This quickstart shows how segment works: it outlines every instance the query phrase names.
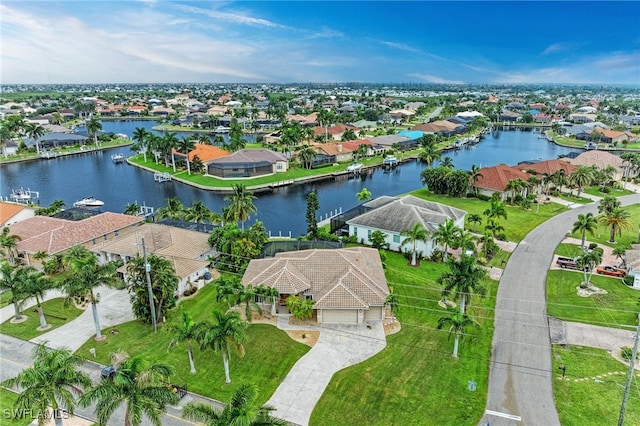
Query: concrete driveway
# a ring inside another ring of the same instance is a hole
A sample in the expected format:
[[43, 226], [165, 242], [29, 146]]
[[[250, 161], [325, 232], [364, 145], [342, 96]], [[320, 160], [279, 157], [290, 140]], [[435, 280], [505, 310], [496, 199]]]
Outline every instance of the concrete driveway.
[[[335, 373], [344, 368], [364, 361], [382, 350], [387, 345], [382, 323], [378, 321], [368, 325], [325, 324], [312, 328], [320, 332], [319, 341], [293, 367], [267, 403], [276, 408], [274, 415], [295, 424], [304, 426], [308, 425], [312, 411]], [[283, 322], [279, 321], [279, 328]]]

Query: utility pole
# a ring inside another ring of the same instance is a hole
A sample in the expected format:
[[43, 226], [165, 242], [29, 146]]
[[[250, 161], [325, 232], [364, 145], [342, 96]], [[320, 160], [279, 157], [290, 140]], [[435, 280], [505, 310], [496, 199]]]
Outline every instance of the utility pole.
[[144, 238], [141, 238], [141, 242], [143, 251], [144, 265], [146, 278], [149, 297], [149, 301], [152, 321], [153, 329], [154, 333], [157, 332], [157, 325], [155, 308], [153, 295], [152, 286], [150, 275], [150, 265], [148, 260]]
[[640, 312], [638, 318], [639, 323], [637, 327], [635, 339], [631, 357], [624, 393], [617, 425], [619, 426], [623, 426], [625, 412], [628, 398], [633, 377], [634, 369], [636, 358], [638, 351], [638, 346], [640, 339]]

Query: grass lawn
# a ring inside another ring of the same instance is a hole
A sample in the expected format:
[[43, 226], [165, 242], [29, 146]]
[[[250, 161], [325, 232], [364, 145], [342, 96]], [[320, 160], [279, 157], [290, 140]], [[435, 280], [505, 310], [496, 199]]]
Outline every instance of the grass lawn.
[[[230, 367], [231, 385], [225, 385], [222, 355], [208, 350], [200, 351], [198, 345], [194, 343], [194, 355], [197, 374], [190, 375], [186, 342], [168, 351], [168, 345], [172, 338], [172, 334], [166, 325], [160, 324], [157, 334], [153, 334], [151, 326], [135, 321], [115, 326], [119, 334], [110, 334], [110, 329], [103, 330], [108, 339], [102, 342], [96, 342], [91, 338], [76, 352], [81, 356], [90, 359], [89, 348], [96, 348], [97, 357], [96, 361], [106, 365], [110, 363], [109, 353], [121, 349], [132, 355], [143, 355], [151, 361], [167, 363], [175, 368], [172, 380], [181, 385], [186, 384], [189, 390], [221, 401], [227, 401], [242, 383], [253, 383], [259, 388], [258, 403], [263, 404], [268, 400], [297, 360], [309, 350], [308, 346], [295, 342], [284, 332], [271, 325], [261, 324], [251, 324], [248, 330], [248, 342], [245, 346], [246, 354], [244, 358], [232, 352]], [[215, 286], [209, 285], [199, 291], [194, 298], [183, 302], [186, 310], [191, 313], [195, 321], [210, 320], [212, 308], [223, 306], [215, 301]], [[168, 319], [169, 324], [179, 318], [179, 310], [174, 310]]]
[[[629, 205], [623, 208], [629, 213], [629, 222], [630, 226], [626, 229], [622, 229], [620, 237], [616, 234], [615, 243], [609, 242], [610, 232], [610, 228], [598, 224], [593, 236], [587, 233], [586, 238], [588, 241], [606, 245], [611, 247], [615, 247], [620, 244], [623, 246], [627, 246], [640, 238], [639, 234], [640, 224], [640, 204]], [[582, 235], [578, 232], [571, 234], [572, 237], [580, 239]]]
[[604, 193], [600, 192], [600, 186], [591, 186], [593, 187], [584, 188], [583, 192], [591, 195], [600, 197], [611, 196], [617, 197], [627, 195], [633, 194], [633, 192], [628, 190], [620, 189], [615, 189], [608, 187], [609, 191], [608, 193]]
[[[529, 212], [518, 206], [506, 206], [508, 218], [507, 220], [500, 219], [501, 226], [504, 226], [506, 236], [509, 241], [519, 242], [533, 229], [548, 219], [568, 210], [566, 207], [553, 203], [541, 204], [537, 215], [534, 207]], [[432, 194], [425, 189], [421, 189], [410, 193], [414, 196], [452, 206], [466, 211], [470, 214], [473, 213], [482, 215], [483, 223], [477, 226], [474, 224], [465, 224], [465, 229], [473, 229], [475, 225], [477, 230], [481, 232], [486, 222], [486, 217], [481, 213], [489, 207], [489, 202], [474, 198], [457, 198], [440, 195]]]
[[592, 284], [607, 291], [608, 294], [593, 295], [589, 297], [581, 297], [577, 295], [576, 287], [583, 281], [583, 273], [575, 271], [552, 270], [548, 272], [546, 292], [547, 296], [547, 308], [548, 314], [563, 320], [586, 323], [608, 327], [621, 328], [621, 325], [632, 325], [636, 323], [640, 293], [624, 285], [621, 279], [597, 275], [594, 274], [591, 280]]
[[506, 251], [502, 250], [499, 250], [496, 254], [489, 262], [487, 265], [489, 267], [504, 268], [510, 257], [511, 253], [511, 252]]
[[558, 198], [562, 199], [566, 201], [578, 204], [587, 204], [593, 202], [591, 199], [582, 197], [577, 197], [577, 196], [566, 193], [562, 193], [558, 195]]
[[565, 257], [574, 258], [582, 254], [582, 251], [580, 245], [565, 243], [560, 243], [556, 249], [555, 254]]
[[[611, 357], [605, 350], [585, 347], [576, 347], [566, 348], [554, 344], [552, 348], [553, 353], [554, 397], [562, 426], [588, 426], [615, 425], [618, 419], [628, 367]], [[636, 374], [635, 382], [632, 386], [625, 414], [624, 426], [640, 425], [640, 403], [638, 391], [638, 378]], [[557, 379], [561, 376], [558, 369], [561, 364], [566, 366], [566, 380]], [[599, 377], [600, 382], [596, 382], [593, 378], [611, 372], [625, 373]], [[588, 380], [574, 381], [582, 378], [591, 378]]]
[[34, 420], [30, 418], [16, 419], [10, 418], [13, 413], [13, 406], [16, 400], [17, 400], [18, 394], [0, 387], [0, 426], [25, 426], [30, 424]]
[[55, 298], [42, 303], [44, 314], [47, 321], [52, 327], [43, 331], [38, 331], [39, 323], [39, 319], [35, 306], [22, 311], [29, 318], [25, 321], [20, 323], [12, 324], [9, 319], [0, 325], [0, 332], [12, 336], [25, 340], [29, 340], [65, 324], [79, 316], [83, 311], [77, 308], [72, 304], [64, 306], [64, 298]]
[[11, 297], [11, 291], [9, 290], [5, 290], [7, 291], [3, 291], [0, 295], [0, 308], [4, 307], [8, 305], [9, 305]]
[[[486, 400], [491, 342], [493, 330], [493, 310], [498, 282], [490, 281], [486, 284], [488, 298], [474, 297], [469, 312], [483, 326], [480, 335], [472, 344], [469, 340], [461, 344], [459, 360], [452, 357], [453, 341], [447, 341], [448, 332], [435, 329], [438, 319], [446, 312], [436, 304], [440, 297], [440, 286], [434, 281], [448, 268], [441, 264], [422, 262], [418, 268], [408, 267], [405, 258], [396, 253], [388, 253], [385, 272], [390, 286], [399, 297], [398, 317], [402, 325], [402, 331], [387, 337], [387, 347], [377, 355], [361, 363], [336, 373], [313, 412], [310, 424], [315, 426], [345, 424], [345, 419], [349, 419], [349, 424], [366, 425], [459, 425], [476, 424], [483, 414]], [[467, 389], [468, 381], [477, 381], [477, 389], [474, 393]]]

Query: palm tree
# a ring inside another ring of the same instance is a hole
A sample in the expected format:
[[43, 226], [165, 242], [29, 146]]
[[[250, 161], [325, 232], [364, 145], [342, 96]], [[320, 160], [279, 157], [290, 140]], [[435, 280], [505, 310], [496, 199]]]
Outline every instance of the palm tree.
[[254, 308], [258, 313], [258, 314], [262, 314], [262, 310], [260, 306], [255, 302], [256, 296], [258, 295], [254, 287], [250, 285], [246, 287], [242, 286], [239, 293], [237, 294], [236, 303], [241, 305], [244, 304], [245, 306], [245, 315], [248, 322], [252, 322], [252, 316]]
[[98, 132], [103, 128], [102, 124], [96, 116], [92, 116], [86, 124], [86, 128], [89, 135], [89, 137], [93, 138], [95, 144], [98, 146]]
[[441, 167], [452, 169], [456, 167], [455, 166], [451, 157], [447, 156], [443, 158], [440, 164], [440, 168]]
[[451, 219], [446, 219], [444, 223], [441, 223], [433, 234], [433, 238], [436, 244], [440, 244], [444, 246], [444, 260], [447, 260], [448, 256], [448, 248], [455, 243], [455, 240], [459, 231], [459, 229]]
[[456, 249], [460, 248], [463, 252], [472, 251], [475, 255], [476, 251], [475, 238], [472, 233], [458, 228], [458, 232], [456, 233], [452, 248]]
[[307, 145], [302, 148], [298, 151], [298, 158], [303, 168], [311, 169], [313, 166], [313, 160], [317, 157], [317, 153], [311, 146]]
[[482, 218], [480, 214], [472, 213], [467, 216], [467, 218], [468, 222], [474, 224], [473, 228], [473, 232], [476, 232], [476, 226], [482, 223]]
[[593, 172], [591, 167], [583, 166], [578, 166], [578, 168], [571, 174], [569, 179], [572, 183], [576, 185], [577, 189], [577, 196], [579, 199], [583, 187], [588, 185], [592, 182], [593, 178]]
[[20, 308], [21, 303], [25, 297], [23, 290], [24, 289], [25, 273], [25, 268], [13, 266], [10, 262], [3, 259], [0, 262], [0, 290], [9, 291], [11, 295], [8, 302], [14, 305], [14, 320], [19, 321], [23, 319]]
[[237, 295], [243, 290], [243, 286], [238, 279], [232, 278], [227, 279], [221, 278], [215, 281], [216, 289], [216, 301], [227, 300], [228, 308], [230, 309], [232, 305], [236, 305], [236, 301]]
[[167, 206], [157, 209], [156, 216], [158, 219], [167, 218], [180, 220], [184, 217], [185, 211], [185, 207], [180, 200], [176, 197], [171, 197], [167, 199]]
[[133, 133], [133, 140], [137, 142], [137, 148], [143, 152], [144, 160], [145, 164], [147, 161], [146, 153], [149, 147], [148, 143], [148, 139], [149, 133], [145, 128], [136, 127]]
[[464, 314], [467, 301], [470, 301], [472, 293], [477, 293], [484, 296], [485, 289], [481, 284], [486, 277], [486, 271], [478, 266], [475, 259], [472, 257], [462, 254], [459, 260], [452, 257], [447, 260], [449, 271], [439, 277], [438, 282], [443, 286], [442, 295], [446, 298], [450, 293], [460, 297], [460, 312]]
[[432, 167], [433, 163], [441, 160], [442, 156], [441, 152], [437, 150], [435, 142], [434, 144], [429, 144], [425, 146], [418, 156], [421, 161], [427, 164], [428, 167]]
[[[139, 426], [143, 421], [144, 415], [156, 426], [162, 426], [162, 416], [166, 409], [166, 404], [176, 404], [178, 399], [171, 386], [166, 385], [172, 372], [171, 366], [164, 364], [148, 364], [141, 356], [131, 358], [125, 357], [121, 364], [116, 365], [117, 372], [114, 378], [110, 380], [103, 380], [84, 394], [79, 400], [80, 406], [87, 407], [95, 402], [95, 412], [99, 423], [106, 425], [113, 414], [121, 405], [125, 403], [125, 415], [124, 422], [125, 426]], [[112, 353], [112, 359], [118, 355]]]
[[141, 206], [136, 203], [130, 203], [125, 206], [125, 209], [123, 213], [123, 214], [127, 215], [136, 216], [140, 213], [140, 207]]
[[238, 313], [231, 311], [226, 313], [222, 313], [218, 311], [213, 311], [213, 324], [208, 324], [204, 325], [198, 334], [197, 340], [200, 344], [201, 349], [209, 348], [216, 352], [222, 352], [225, 377], [225, 381], [227, 384], [231, 383], [229, 372], [229, 358], [231, 353], [231, 349], [234, 345], [242, 357], [244, 354], [244, 344], [247, 338], [246, 331], [248, 323], [242, 321]]
[[399, 300], [398, 295], [393, 292], [393, 287], [389, 287], [390, 292], [387, 296], [385, 300], [385, 305], [389, 306], [390, 309], [392, 314], [393, 319], [394, 323], [396, 319], [396, 314], [399, 310]]
[[28, 122], [25, 128], [26, 134], [29, 138], [33, 139], [36, 146], [36, 151], [39, 155], [40, 151], [40, 147], [38, 141], [38, 139], [44, 135], [46, 131], [39, 123]]
[[366, 202], [371, 200], [371, 193], [366, 187], [356, 194], [356, 196], [359, 204], [360, 203]]
[[85, 373], [79, 370], [84, 361], [81, 357], [75, 355], [68, 349], [49, 349], [42, 343], [33, 348], [33, 366], [23, 370], [15, 377], [2, 382], [2, 386], [19, 386], [22, 390], [13, 407], [15, 413], [38, 412], [38, 422], [40, 426], [44, 425], [47, 418], [46, 414], [50, 405], [53, 410], [54, 419], [56, 426], [62, 426], [62, 408], [72, 416], [76, 406], [76, 396], [82, 394], [82, 389], [91, 386], [91, 380]]
[[204, 223], [211, 222], [214, 216], [212, 211], [207, 208], [203, 202], [198, 200], [199, 201], [193, 201], [190, 207], [185, 212], [184, 219], [191, 222], [200, 223]]
[[175, 325], [171, 328], [173, 332], [173, 337], [169, 345], [170, 348], [175, 346], [180, 343], [186, 341], [188, 345], [188, 354], [190, 366], [190, 374], [196, 374], [196, 370], [194, 362], [192, 342], [197, 337], [198, 325], [193, 320], [192, 316], [185, 310], [181, 310], [181, 322], [177, 325]]
[[44, 273], [31, 266], [22, 268], [23, 279], [22, 282], [23, 287], [22, 290], [25, 299], [29, 297], [34, 297], [36, 301], [36, 307], [39, 317], [39, 325], [38, 330], [44, 330], [49, 328], [44, 315], [42, 305], [42, 300], [47, 291], [53, 287], [52, 282], [46, 278]]
[[605, 213], [599, 216], [598, 217], [600, 224], [604, 226], [610, 227], [610, 243], [615, 243], [615, 238], [616, 234], [621, 235], [622, 230], [627, 229], [631, 226], [631, 222], [629, 221], [630, 215], [628, 212], [621, 207], [617, 207], [612, 211], [608, 213]]
[[478, 180], [483, 177], [480, 167], [474, 164], [472, 164], [471, 169], [469, 173], [470, 179], [474, 187], [474, 191], [477, 196], [478, 190], [476, 186]]
[[233, 187], [233, 194], [225, 197], [224, 200], [229, 203], [227, 211], [227, 220], [231, 220], [237, 222], [241, 222], [243, 232], [244, 230], [244, 222], [249, 219], [251, 213], [256, 214], [257, 210], [252, 200], [256, 199], [252, 192], [247, 190], [245, 186], [241, 184], [235, 184]]
[[467, 334], [466, 331], [470, 326], [478, 330], [480, 329], [480, 325], [465, 313], [460, 311], [456, 311], [449, 316], [444, 316], [439, 318], [438, 321], [437, 329], [441, 329], [448, 325], [449, 327], [449, 338], [454, 334], [454, 342], [453, 357], [458, 358], [458, 349], [460, 340], [465, 338]]
[[577, 232], [581, 232], [581, 247], [584, 252], [585, 249], [585, 241], [586, 233], [589, 232], [593, 236], [595, 231], [597, 228], [597, 218], [590, 212], [585, 215], [579, 213], [577, 221], [573, 223], [572, 233]]
[[401, 243], [401, 247], [407, 244], [412, 244], [412, 253], [411, 266], [416, 266], [417, 244], [419, 241], [426, 242], [428, 237], [427, 232], [421, 223], [415, 223], [412, 229], [406, 230], [401, 232], [401, 236], [405, 237]]
[[263, 284], [259, 284], [259, 285], [255, 287], [255, 294], [260, 297], [264, 300], [266, 299], [270, 306], [270, 311], [271, 315], [276, 315], [276, 302], [280, 295], [279, 291], [276, 288], [267, 286]]
[[496, 219], [500, 217], [507, 219], [507, 212], [504, 203], [498, 200], [493, 200], [493, 198], [490, 202], [490, 207], [483, 211], [483, 215], [487, 216], [489, 220], [490, 219]]
[[621, 202], [616, 198], [612, 196], [605, 196], [600, 202], [598, 206], [598, 212], [601, 214], [608, 214], [613, 211], [617, 208], [621, 207]]
[[118, 282], [114, 263], [110, 263], [103, 265], [99, 265], [96, 257], [87, 249], [81, 245], [77, 245], [68, 250], [63, 257], [63, 263], [68, 269], [70, 273], [62, 283], [62, 289], [67, 295], [67, 301], [79, 297], [87, 298], [91, 305], [97, 341], [103, 338], [101, 331], [97, 307], [98, 299], [94, 291], [98, 286], [105, 285], [111, 287], [115, 286]]
[[512, 179], [508, 181], [505, 187], [505, 190], [510, 192], [512, 194], [510, 198], [512, 203], [513, 202], [517, 193], [522, 191], [523, 189], [527, 187], [526, 183], [523, 179], [519, 178], [517, 179]]
[[11, 130], [9, 126], [5, 124], [1, 124], [3, 125], [0, 125], [0, 145], [2, 148], [2, 153], [6, 159], [8, 157], [6, 149], [6, 145], [8, 141], [9, 141], [13, 138], [14, 134]]
[[207, 426], [229, 426], [233, 425], [244, 426], [283, 426], [289, 423], [271, 415], [275, 409], [269, 406], [256, 407], [255, 402], [257, 395], [257, 390], [254, 385], [242, 384], [235, 392], [229, 404], [225, 405], [223, 410], [216, 409], [210, 405], [199, 402], [191, 402], [185, 405], [182, 410], [182, 417], [187, 420], [205, 424]]
[[575, 260], [580, 269], [582, 269], [584, 276], [584, 280], [581, 284], [581, 287], [586, 288], [590, 286], [590, 282], [593, 272], [595, 268], [602, 260], [603, 252], [603, 248], [597, 247], [592, 250], [588, 252], [582, 252], [584, 253]]
[[485, 227], [485, 231], [489, 231], [494, 239], [495, 238], [496, 238], [497, 233], [504, 231], [505, 228], [495, 219], [488, 219], [486, 224]]
[[622, 267], [626, 269], [626, 252], [631, 247], [624, 245], [624, 246], [619, 244], [613, 248], [612, 253], [616, 258], [620, 259]]
[[10, 228], [5, 226], [0, 234], [0, 253], [7, 258], [7, 259], [12, 265], [16, 265], [16, 255], [15, 253], [17, 245], [17, 242], [21, 240], [20, 236], [10, 234]]

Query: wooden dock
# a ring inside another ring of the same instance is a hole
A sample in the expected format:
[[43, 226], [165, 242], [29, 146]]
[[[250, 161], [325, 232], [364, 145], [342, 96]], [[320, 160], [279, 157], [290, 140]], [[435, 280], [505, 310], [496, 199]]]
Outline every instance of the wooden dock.
[[160, 183], [166, 182], [168, 181], [172, 181], [172, 176], [170, 173], [162, 172], [155, 172], [154, 175], [154, 181]]

